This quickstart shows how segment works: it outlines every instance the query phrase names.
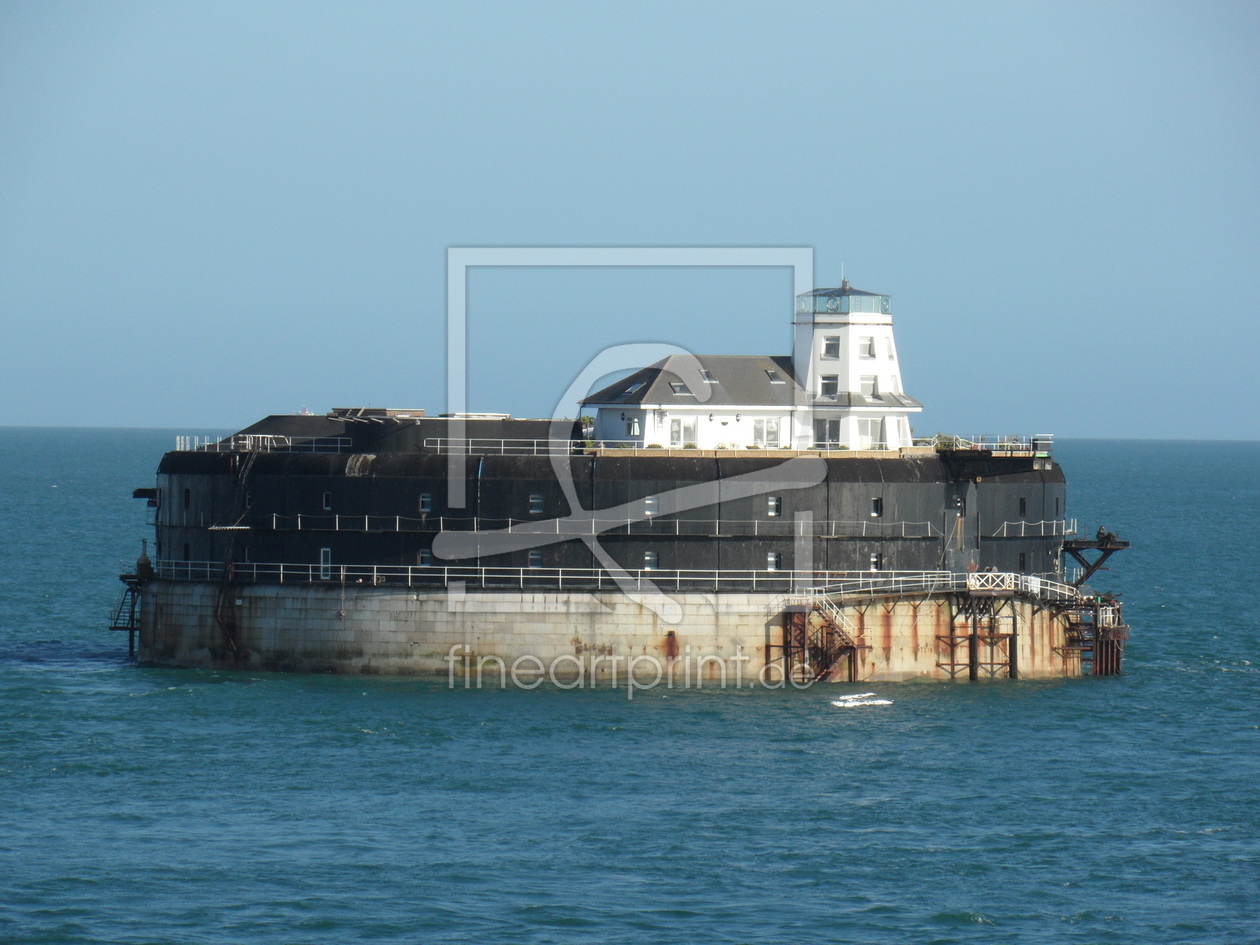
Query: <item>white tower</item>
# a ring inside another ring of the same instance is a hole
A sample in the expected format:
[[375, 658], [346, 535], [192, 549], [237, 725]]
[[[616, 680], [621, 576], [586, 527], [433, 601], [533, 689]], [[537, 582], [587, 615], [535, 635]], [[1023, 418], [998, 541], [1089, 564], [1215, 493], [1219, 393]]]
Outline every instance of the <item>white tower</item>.
[[845, 279], [839, 288], [816, 289], [798, 296], [794, 321], [793, 367], [804, 400], [797, 412], [796, 445], [856, 449], [896, 449], [912, 445], [908, 414], [921, 411], [921, 404], [905, 395], [892, 328], [890, 296], [854, 289]]

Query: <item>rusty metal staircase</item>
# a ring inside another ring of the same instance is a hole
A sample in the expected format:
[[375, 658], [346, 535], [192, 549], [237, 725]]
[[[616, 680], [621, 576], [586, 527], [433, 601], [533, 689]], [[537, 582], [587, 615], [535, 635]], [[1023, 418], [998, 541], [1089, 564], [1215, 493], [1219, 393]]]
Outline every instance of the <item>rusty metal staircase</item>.
[[783, 659], [785, 672], [798, 672], [804, 677], [802, 681], [821, 681], [842, 682], [857, 681], [857, 658], [859, 651], [868, 648], [854, 640], [851, 626], [841, 610], [825, 598], [816, 598], [807, 605], [788, 611], [783, 640]]
[[1110, 676], [1120, 674], [1125, 646], [1129, 637], [1130, 628], [1124, 623], [1121, 604], [1114, 599], [1102, 597], [1082, 598], [1062, 612], [1066, 620], [1064, 645], [1054, 649], [1065, 657], [1076, 656], [1080, 661], [1082, 675]]
[[134, 658], [136, 635], [140, 626], [140, 591], [145, 579], [135, 574], [122, 574], [119, 579], [126, 585], [124, 591], [111, 619], [109, 630], [128, 632], [128, 655]]

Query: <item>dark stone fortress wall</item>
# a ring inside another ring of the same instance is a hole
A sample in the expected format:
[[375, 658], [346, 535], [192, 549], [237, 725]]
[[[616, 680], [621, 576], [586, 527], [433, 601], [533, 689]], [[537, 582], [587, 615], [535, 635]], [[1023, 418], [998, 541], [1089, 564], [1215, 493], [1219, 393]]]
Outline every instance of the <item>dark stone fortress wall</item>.
[[[1063, 473], [1050, 459], [917, 449], [911, 454], [823, 454], [827, 475], [820, 483], [799, 488], [767, 484], [754, 495], [732, 496], [726, 481], [734, 477], [774, 479], [776, 469], [794, 455], [620, 455], [614, 450], [564, 456], [578, 508], [571, 507], [551, 456], [470, 455], [463, 458], [464, 506], [451, 503], [448, 456], [425, 450], [426, 439], [413, 424], [406, 436], [381, 430], [354, 431], [356, 452], [169, 452], [158, 473], [157, 558], [168, 560], [318, 563], [325, 547], [335, 564], [409, 566], [448, 564], [430, 552], [438, 531], [495, 532], [514, 526], [598, 529], [600, 543], [625, 569], [697, 570], [792, 569], [909, 571], [982, 569], [1042, 575], [1059, 574], [1062, 525], [1067, 516]], [[497, 554], [492, 537], [479, 558], [458, 563], [498, 567], [593, 568], [598, 566], [587, 544], [575, 539]], [[662, 513], [661, 502], [688, 486], [710, 500], [674, 514]], [[590, 523], [590, 510], [605, 521]]]

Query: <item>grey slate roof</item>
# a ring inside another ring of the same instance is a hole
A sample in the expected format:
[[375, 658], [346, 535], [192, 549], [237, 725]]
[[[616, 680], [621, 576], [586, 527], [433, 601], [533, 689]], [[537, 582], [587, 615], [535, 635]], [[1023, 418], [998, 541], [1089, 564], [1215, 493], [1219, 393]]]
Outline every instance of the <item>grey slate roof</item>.
[[[584, 405], [607, 406], [613, 405], [750, 406], [792, 407], [795, 403], [798, 389], [790, 357], [754, 356], [675, 356], [661, 360], [591, 394], [580, 402]], [[845, 407], [921, 407], [920, 403], [903, 394], [882, 393], [876, 397], [868, 397], [859, 393], [841, 392], [831, 398], [814, 400], [819, 405]], [[675, 393], [671, 384], [681, 382], [685, 385], [687, 393]], [[709, 371], [715, 383], [706, 382], [697, 371]], [[771, 381], [769, 371], [774, 371], [783, 383]]]
[[880, 392], [877, 396], [868, 396], [860, 393], [846, 392], [839, 392], [834, 399], [826, 398], [814, 398], [814, 405], [832, 405], [850, 407], [896, 407], [913, 408], [922, 407], [921, 403], [905, 394]]
[[[646, 404], [709, 405], [754, 405], [789, 406], [794, 403], [796, 386], [790, 357], [753, 356], [686, 356], [674, 355], [666, 358], [586, 397], [580, 403], [594, 405]], [[676, 394], [669, 384], [682, 381], [691, 393]], [[697, 363], [700, 369], [709, 371], [717, 383], [709, 383], [696, 373]], [[784, 383], [773, 383], [767, 371], [775, 371]]]

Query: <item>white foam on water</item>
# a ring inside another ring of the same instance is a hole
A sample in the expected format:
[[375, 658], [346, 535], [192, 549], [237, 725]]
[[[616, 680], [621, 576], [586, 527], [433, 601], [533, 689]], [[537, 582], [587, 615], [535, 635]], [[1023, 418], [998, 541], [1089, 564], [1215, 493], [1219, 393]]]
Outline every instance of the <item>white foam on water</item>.
[[[868, 706], [877, 705], [892, 705], [892, 700], [882, 699], [864, 699], [858, 696], [844, 698], [839, 700], [833, 700], [832, 705], [838, 707]], [[865, 696], [875, 695], [874, 693], [866, 693], [860, 695]]]

